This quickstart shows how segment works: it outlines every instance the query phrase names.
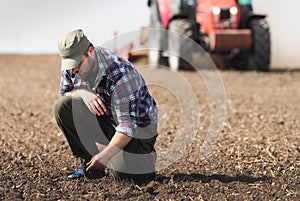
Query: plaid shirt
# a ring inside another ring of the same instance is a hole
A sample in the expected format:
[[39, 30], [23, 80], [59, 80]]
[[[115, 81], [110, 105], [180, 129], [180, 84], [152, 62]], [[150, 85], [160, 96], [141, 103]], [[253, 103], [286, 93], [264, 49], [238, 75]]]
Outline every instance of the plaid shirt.
[[114, 54], [108, 50], [101, 47], [94, 47], [98, 63], [98, 72], [94, 84], [80, 78], [78, 75], [75, 75], [69, 70], [61, 72], [60, 95], [65, 95], [65, 93], [73, 90], [83, 88], [91, 91], [98, 95], [104, 103], [107, 109], [106, 115], [110, 116], [117, 123], [116, 131], [132, 137], [137, 137], [137, 127], [153, 123], [157, 123], [157, 116], [158, 112], [155, 101], [150, 94], [143, 78], [133, 66], [130, 62]]

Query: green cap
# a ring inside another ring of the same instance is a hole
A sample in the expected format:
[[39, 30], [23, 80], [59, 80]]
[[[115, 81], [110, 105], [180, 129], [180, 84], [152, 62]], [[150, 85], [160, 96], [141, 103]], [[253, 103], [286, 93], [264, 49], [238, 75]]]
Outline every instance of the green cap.
[[75, 68], [80, 62], [82, 58], [82, 54], [83, 56], [87, 51], [90, 44], [89, 40], [88, 40], [81, 29], [77, 29], [79, 30], [75, 30], [68, 33], [59, 41], [58, 46], [60, 56], [62, 60], [61, 63], [61, 69], [64, 70], [69, 70]]

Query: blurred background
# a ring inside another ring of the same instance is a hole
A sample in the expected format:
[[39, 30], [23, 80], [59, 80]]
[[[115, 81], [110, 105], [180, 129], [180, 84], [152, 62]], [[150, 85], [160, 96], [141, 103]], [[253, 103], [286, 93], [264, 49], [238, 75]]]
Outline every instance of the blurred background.
[[[0, 53], [4, 54], [57, 54], [57, 43], [68, 31], [79, 28], [83, 29], [90, 40], [96, 45], [100, 45], [113, 38], [114, 31], [120, 34], [137, 30], [148, 25], [150, 13], [147, 4], [147, 0], [130, 0], [126, 1], [118, 0], [91, 0], [87, 1], [71, 0], [65, 0], [61, 1], [57, 0], [0, 0], [0, 25], [1, 29], [0, 40]], [[260, 14], [266, 14], [271, 30], [272, 52], [271, 67], [296, 68], [300, 66], [300, 57], [298, 52], [300, 44], [300, 27], [298, 26], [300, 1], [296, 0], [275, 1], [273, 0], [253, 0], [253, 8], [255, 13]]]

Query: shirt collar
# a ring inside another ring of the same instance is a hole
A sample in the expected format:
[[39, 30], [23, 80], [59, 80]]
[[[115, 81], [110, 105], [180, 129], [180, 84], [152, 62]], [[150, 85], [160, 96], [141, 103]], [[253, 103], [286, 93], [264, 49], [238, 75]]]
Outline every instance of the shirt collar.
[[105, 52], [101, 52], [104, 51], [99, 47], [94, 47], [94, 49], [96, 56], [98, 64], [98, 70], [96, 78], [92, 87], [92, 90], [95, 91], [99, 84], [103, 78], [103, 77], [107, 75], [106, 73], [107, 67], [108, 69], [108, 64], [103, 54]]

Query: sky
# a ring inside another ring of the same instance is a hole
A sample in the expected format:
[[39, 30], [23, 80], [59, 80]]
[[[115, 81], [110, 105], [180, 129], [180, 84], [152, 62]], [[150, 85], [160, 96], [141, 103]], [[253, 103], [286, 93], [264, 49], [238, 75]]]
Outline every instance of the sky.
[[[100, 45], [111, 39], [115, 31], [120, 34], [140, 30], [141, 27], [148, 25], [149, 19], [149, 11], [147, 5], [147, 0], [90, 0], [84, 1], [80, 0], [0, 0], [0, 53], [33, 53], [37, 54], [54, 53], [58, 53], [57, 46], [58, 42], [68, 31], [79, 28], [83, 29], [90, 40], [96, 45]], [[299, 54], [300, 40], [300, 28], [299, 24], [300, 14], [299, 10], [300, 4], [300, 0], [253, 0], [253, 6], [256, 13], [263, 14], [267, 14], [267, 19], [271, 27], [272, 53], [272, 66], [287, 67], [300, 67], [300, 58]]]
[[70, 31], [79, 28], [83, 29], [86, 34], [91, 41], [96, 44], [101, 44], [110, 39], [116, 30], [119, 34], [127, 32], [138, 30], [143, 26], [147, 26], [148, 22], [148, 9], [146, 0], [91, 0], [84, 1], [80, 0], [0, 0], [0, 25], [1, 29], [0, 46], [0, 53], [10, 52], [23, 53], [57, 53], [57, 41]]

